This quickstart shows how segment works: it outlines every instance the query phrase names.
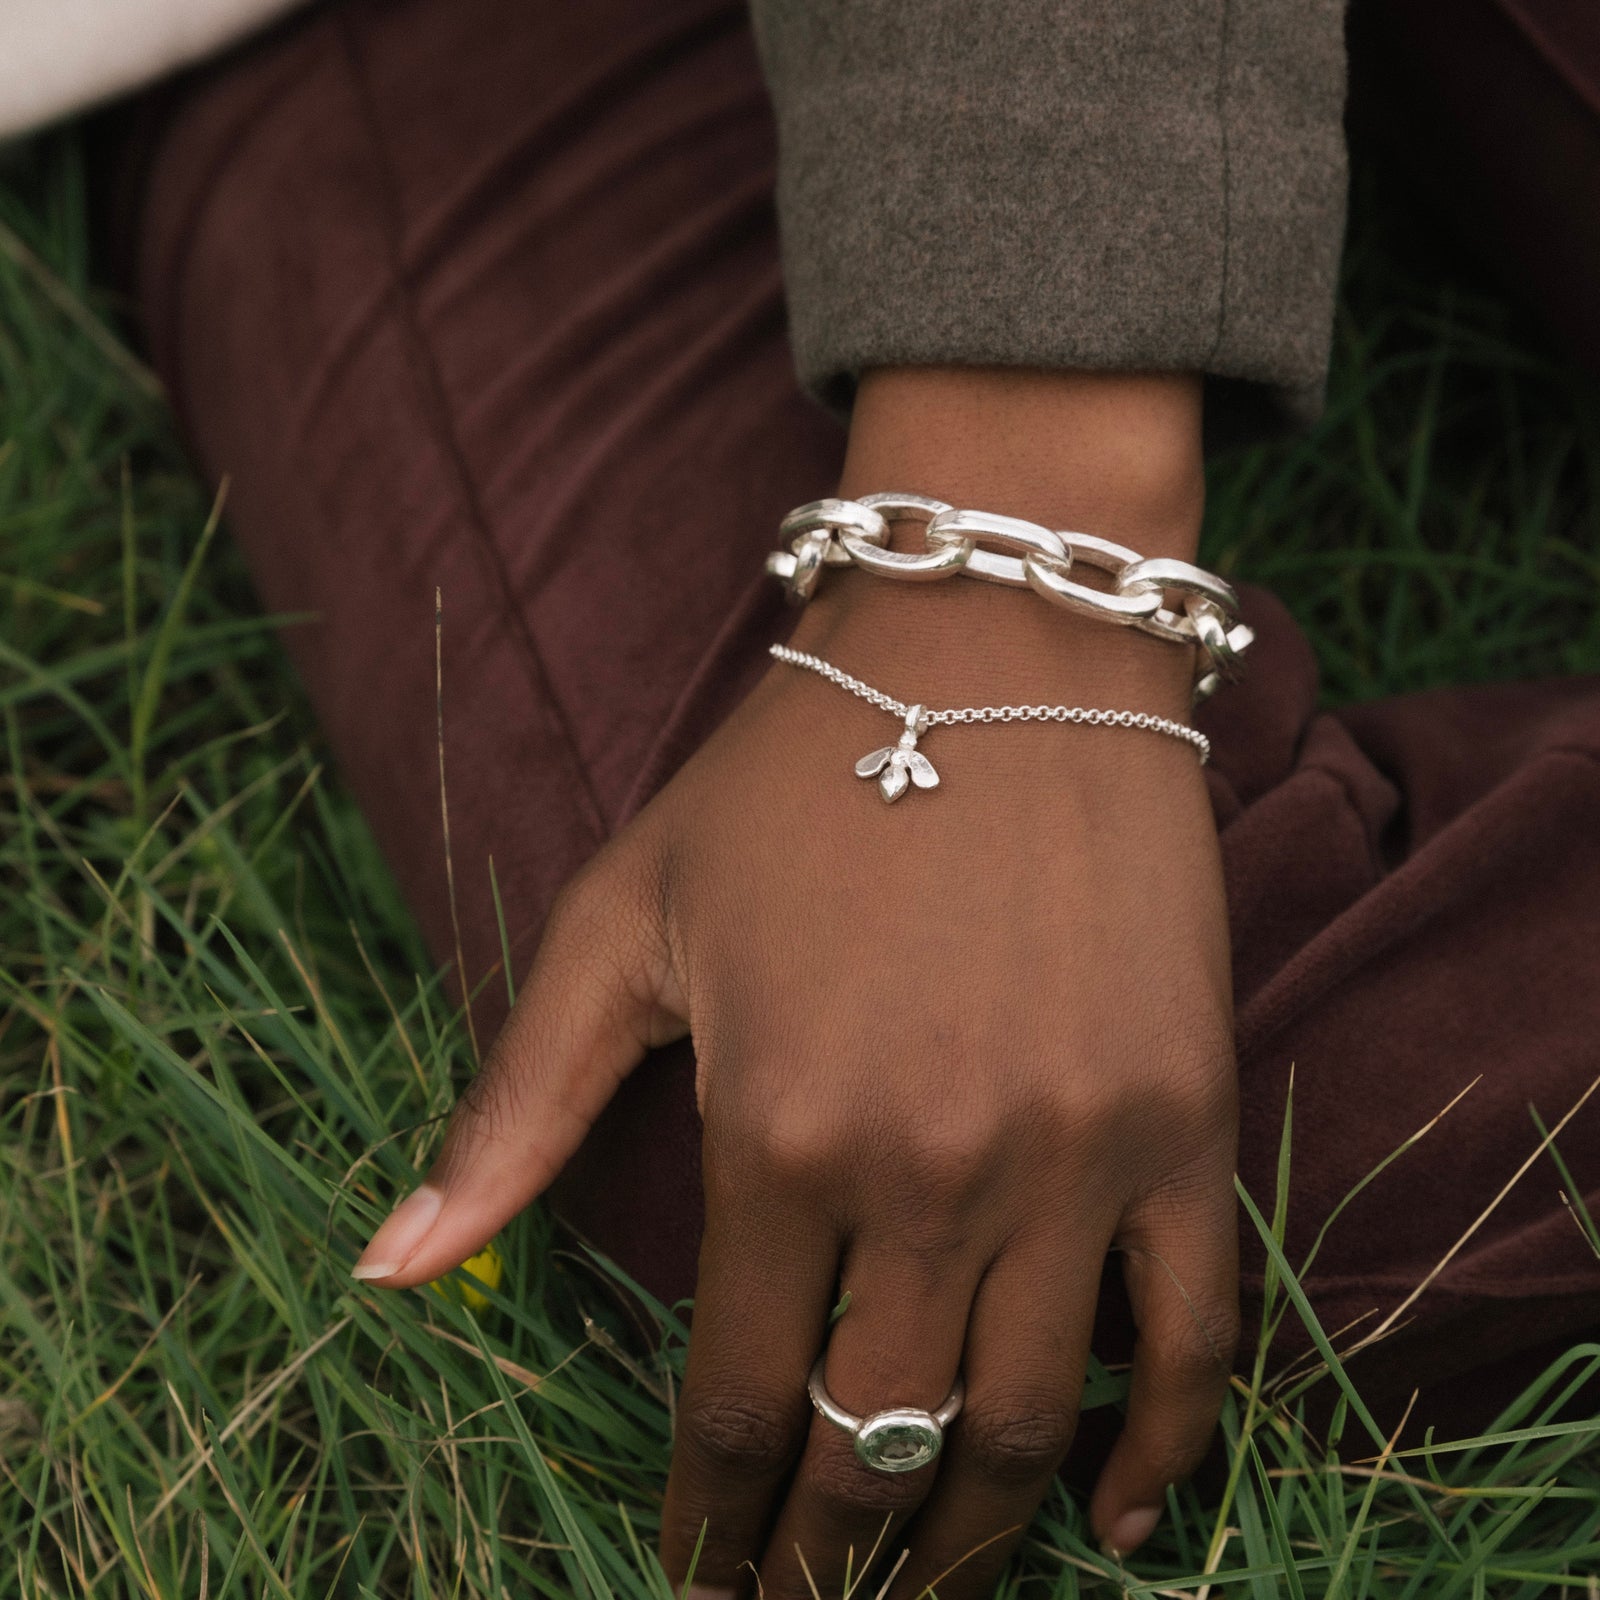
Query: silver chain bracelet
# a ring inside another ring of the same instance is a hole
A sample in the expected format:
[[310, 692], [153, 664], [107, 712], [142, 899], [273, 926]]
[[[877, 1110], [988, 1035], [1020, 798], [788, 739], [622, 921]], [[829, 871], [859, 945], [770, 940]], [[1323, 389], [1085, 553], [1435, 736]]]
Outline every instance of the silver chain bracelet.
[[817, 656], [773, 643], [769, 653], [777, 660], [813, 672], [872, 705], [903, 720], [904, 727], [897, 744], [876, 749], [854, 764], [858, 777], [877, 778], [884, 800], [895, 801], [911, 785], [928, 790], [939, 785], [938, 773], [917, 747], [918, 739], [930, 728], [941, 724], [1045, 721], [1146, 730], [1181, 740], [1197, 750], [1202, 765], [1209, 759], [1210, 741], [1200, 731], [1174, 720], [1146, 713], [1064, 706], [1012, 706], [927, 710], [922, 704], [899, 701]]
[[[1092, 535], [1052, 531], [1042, 525], [996, 513], [957, 509], [932, 497], [877, 492], [852, 501], [829, 497], [797, 507], [780, 524], [780, 539], [788, 546], [767, 556], [766, 569], [783, 583], [789, 600], [802, 605], [814, 593], [823, 566], [855, 566], [877, 576], [924, 583], [961, 575], [1012, 587], [1030, 588], [1055, 606], [1133, 628], [1172, 643], [1196, 647], [1195, 702], [1205, 699], [1225, 680], [1235, 679], [1254, 634], [1239, 618], [1238, 596], [1224, 580], [1193, 564], [1172, 558], [1145, 558], [1127, 547]], [[924, 523], [924, 551], [903, 552], [887, 549], [890, 522], [913, 519]], [[1071, 575], [1077, 563], [1109, 574], [1110, 590], [1081, 584]]]

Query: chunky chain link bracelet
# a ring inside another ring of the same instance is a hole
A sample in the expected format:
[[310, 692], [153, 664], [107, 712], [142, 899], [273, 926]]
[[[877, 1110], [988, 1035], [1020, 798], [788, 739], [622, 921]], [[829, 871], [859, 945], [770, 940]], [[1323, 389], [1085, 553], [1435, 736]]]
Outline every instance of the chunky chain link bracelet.
[[[1126, 546], [1087, 534], [1055, 531], [1025, 520], [989, 512], [957, 509], [941, 501], [913, 494], [875, 493], [853, 500], [826, 498], [796, 508], [782, 522], [779, 535], [785, 546], [767, 557], [766, 570], [782, 582], [791, 601], [802, 605], [814, 592], [824, 566], [855, 566], [874, 575], [924, 583], [961, 575], [1012, 587], [1030, 588], [1055, 606], [1134, 628], [1161, 639], [1196, 649], [1195, 702], [1206, 699], [1223, 681], [1236, 678], [1254, 632], [1240, 620], [1237, 595], [1224, 580], [1191, 563], [1171, 558], [1144, 558]], [[924, 523], [924, 549], [918, 553], [887, 549], [890, 522], [915, 519]], [[1079, 583], [1071, 574], [1079, 564], [1110, 575], [1110, 589]]]
[[780, 644], [772, 644], [768, 650], [775, 659], [814, 673], [881, 710], [903, 719], [904, 728], [896, 744], [879, 748], [858, 760], [854, 770], [860, 778], [877, 778], [884, 800], [895, 801], [912, 785], [928, 790], [940, 783], [937, 772], [917, 746], [920, 736], [936, 725], [1026, 721], [1049, 721], [1094, 726], [1110, 726], [1150, 731], [1185, 742], [1196, 750], [1203, 765], [1209, 759], [1210, 743], [1204, 734], [1182, 723], [1149, 713], [1081, 707], [1033, 705], [950, 708], [929, 711], [921, 703], [904, 703], [871, 686], [820, 657]]

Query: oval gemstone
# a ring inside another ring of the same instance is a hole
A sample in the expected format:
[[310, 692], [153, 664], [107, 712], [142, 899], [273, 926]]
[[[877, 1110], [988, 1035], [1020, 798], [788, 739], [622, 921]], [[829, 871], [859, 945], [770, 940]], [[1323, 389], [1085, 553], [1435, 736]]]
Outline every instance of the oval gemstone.
[[855, 1448], [858, 1456], [868, 1467], [885, 1472], [905, 1472], [915, 1470], [934, 1461], [942, 1445], [942, 1431], [938, 1423], [929, 1413], [912, 1409], [898, 1409], [878, 1413], [866, 1419], [856, 1435]]

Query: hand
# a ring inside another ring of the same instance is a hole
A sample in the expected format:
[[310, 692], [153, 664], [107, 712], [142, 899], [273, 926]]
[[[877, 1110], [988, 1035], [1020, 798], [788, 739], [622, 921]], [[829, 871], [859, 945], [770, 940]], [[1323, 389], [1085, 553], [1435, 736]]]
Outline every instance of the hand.
[[[1194, 752], [1151, 734], [1035, 723], [939, 729], [923, 741], [942, 786], [888, 806], [850, 771], [856, 758], [895, 735], [891, 719], [814, 677], [780, 665], [645, 810], [585, 868], [562, 897], [510, 1020], [456, 1114], [429, 1179], [376, 1234], [358, 1270], [389, 1287], [427, 1282], [467, 1258], [548, 1184], [644, 1051], [693, 1031], [705, 1138], [706, 1233], [661, 1544], [668, 1575], [680, 1580], [706, 1523], [695, 1592], [733, 1592], [757, 1569], [768, 1600], [809, 1594], [796, 1546], [824, 1593], [839, 1592], [848, 1551], [912, 1549], [895, 1595], [937, 1584], [941, 1600], [986, 1594], [1063, 1458], [1073, 1433], [1102, 1261], [1118, 1249], [1139, 1328], [1127, 1424], [1094, 1494], [1094, 1530], [1125, 1552], [1149, 1534], [1169, 1484], [1193, 1468], [1214, 1426], [1235, 1341], [1234, 1087], [1227, 938], [1215, 829]], [[936, 705], [1070, 700], [1187, 716], [1187, 663], [1181, 651], [968, 580], [920, 591], [838, 574], [796, 629], [795, 640], [898, 696]], [[810, 1413], [805, 1377], [826, 1341], [830, 1393], [859, 1415], [897, 1404], [936, 1408], [962, 1372], [967, 1404], [934, 1465], [893, 1477], [864, 1469], [845, 1434]], [[1023, 500], [962, 494], [946, 461], [894, 471], [892, 484], [1023, 515], [1047, 513]], [[843, 490], [892, 485], [877, 462], [856, 462]], [[842, 1290], [852, 1301], [829, 1337], [826, 1319]]]

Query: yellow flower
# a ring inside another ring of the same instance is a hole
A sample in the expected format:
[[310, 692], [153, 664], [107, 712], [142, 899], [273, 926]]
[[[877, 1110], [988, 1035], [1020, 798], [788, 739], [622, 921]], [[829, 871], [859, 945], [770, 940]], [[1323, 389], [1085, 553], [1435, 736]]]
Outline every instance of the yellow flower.
[[483, 1250], [464, 1261], [456, 1275], [435, 1282], [429, 1286], [441, 1296], [458, 1301], [479, 1316], [490, 1309], [491, 1303], [487, 1295], [476, 1285], [480, 1284], [490, 1290], [499, 1290], [504, 1276], [504, 1260], [496, 1245], [492, 1241]]

